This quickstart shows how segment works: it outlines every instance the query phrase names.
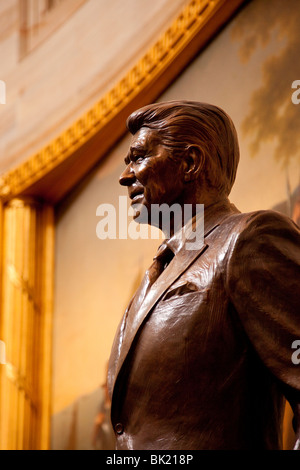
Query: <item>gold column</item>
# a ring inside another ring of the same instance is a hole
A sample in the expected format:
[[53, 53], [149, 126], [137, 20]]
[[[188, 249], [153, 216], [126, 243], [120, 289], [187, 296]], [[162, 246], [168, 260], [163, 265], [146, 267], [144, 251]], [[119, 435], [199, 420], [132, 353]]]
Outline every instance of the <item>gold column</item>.
[[18, 450], [27, 449], [49, 449], [50, 399], [51, 358], [51, 332], [53, 277], [54, 225], [53, 208], [30, 198], [12, 199], [3, 209], [2, 223], [3, 227], [2, 252], [2, 305], [0, 329], [0, 339], [6, 343], [6, 365], [1, 365], [0, 426], [0, 449]]

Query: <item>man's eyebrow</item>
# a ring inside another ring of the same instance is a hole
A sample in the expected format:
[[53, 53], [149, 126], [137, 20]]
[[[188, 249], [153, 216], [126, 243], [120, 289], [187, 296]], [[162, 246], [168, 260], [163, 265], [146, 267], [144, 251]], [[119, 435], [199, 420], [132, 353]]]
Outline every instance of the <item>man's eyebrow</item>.
[[144, 147], [137, 143], [138, 144], [132, 144], [134, 145], [130, 146], [129, 150], [125, 158], [124, 157], [124, 162], [127, 164], [129, 164], [131, 160], [131, 155], [135, 152], [144, 153], [145, 150]]
[[135, 143], [130, 146], [128, 154], [129, 154], [135, 151], [144, 151], [144, 146], [140, 145], [139, 143]]

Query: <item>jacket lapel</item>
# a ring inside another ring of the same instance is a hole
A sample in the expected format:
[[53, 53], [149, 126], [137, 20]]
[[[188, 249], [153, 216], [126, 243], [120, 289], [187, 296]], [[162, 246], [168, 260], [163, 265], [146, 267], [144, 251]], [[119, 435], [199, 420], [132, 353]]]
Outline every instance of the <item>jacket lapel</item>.
[[127, 322], [119, 357], [115, 373], [116, 378], [132, 344], [134, 338], [145, 319], [153, 307], [164, 294], [171, 284], [177, 280], [180, 276], [201, 253], [206, 249], [207, 245], [203, 244], [200, 250], [186, 251], [183, 249], [174, 257], [172, 261], [155, 282], [150, 289], [143, 302], [138, 309], [132, 308], [128, 313], [130, 316], [130, 321]]
[[228, 209], [220, 215], [220, 211], [215, 211], [213, 217], [206, 218], [204, 240], [199, 241], [199, 245], [192, 250], [188, 250], [186, 244], [184, 245], [159, 277], [154, 283], [147, 294], [142, 304], [133, 301], [122, 322], [123, 330], [121, 337], [119, 336], [118, 348], [115, 348], [113, 355], [115, 356], [114, 365], [114, 374], [111, 370], [111, 383], [113, 388], [119, 373], [132, 345], [134, 339], [146, 318], [150, 313], [155, 304], [159, 301], [167, 290], [189, 267], [196, 259], [204, 253], [208, 246], [205, 239], [220, 223], [232, 213]]

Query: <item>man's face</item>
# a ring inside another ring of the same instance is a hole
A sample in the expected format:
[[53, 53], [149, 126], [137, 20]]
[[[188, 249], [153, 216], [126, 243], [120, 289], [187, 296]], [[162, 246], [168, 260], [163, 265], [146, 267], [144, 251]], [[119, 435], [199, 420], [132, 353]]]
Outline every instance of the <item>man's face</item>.
[[152, 204], [164, 204], [182, 203], [183, 187], [183, 175], [182, 162], [174, 160], [170, 158], [170, 151], [162, 145], [156, 132], [143, 126], [133, 137], [129, 151], [125, 159], [127, 167], [121, 175], [119, 181], [121, 185], [128, 187], [128, 192], [134, 212], [135, 220], [139, 217], [139, 221], [149, 223]]

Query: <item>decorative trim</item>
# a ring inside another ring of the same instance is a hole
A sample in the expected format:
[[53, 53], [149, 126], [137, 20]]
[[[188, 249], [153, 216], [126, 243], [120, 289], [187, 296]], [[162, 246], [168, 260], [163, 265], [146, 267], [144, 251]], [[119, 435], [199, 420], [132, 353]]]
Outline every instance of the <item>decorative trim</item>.
[[6, 362], [5, 366], [5, 370], [7, 378], [17, 387], [17, 389], [24, 392], [26, 399], [30, 401], [32, 407], [35, 409], [37, 408], [35, 403], [34, 403], [32, 390], [30, 388], [25, 376], [23, 376], [17, 368], [11, 363], [10, 362]]
[[22, 277], [17, 271], [14, 265], [8, 262], [7, 267], [7, 274], [10, 281], [16, 288], [22, 292], [27, 296], [28, 300], [32, 302], [34, 310], [36, 311], [36, 313], [40, 314], [40, 308], [38, 303], [35, 297], [35, 293], [33, 288], [29, 285], [29, 282]]
[[[223, 22], [227, 20], [245, 0], [191, 0], [167, 30], [129, 72], [85, 114], [70, 127], [46, 146], [16, 168], [3, 175], [0, 179], [0, 197], [6, 200], [21, 194], [50, 172], [63, 163], [67, 162], [74, 153], [104, 128], [120, 112], [153, 82], [172, 64], [176, 57], [184, 50], [186, 51], [192, 40], [212, 18], [218, 14], [222, 7], [225, 11]], [[222, 21], [218, 22], [217, 27], [221, 26]], [[210, 38], [214, 32], [209, 30]], [[117, 139], [121, 135], [115, 135]], [[180, 64], [182, 69], [184, 64]]]

